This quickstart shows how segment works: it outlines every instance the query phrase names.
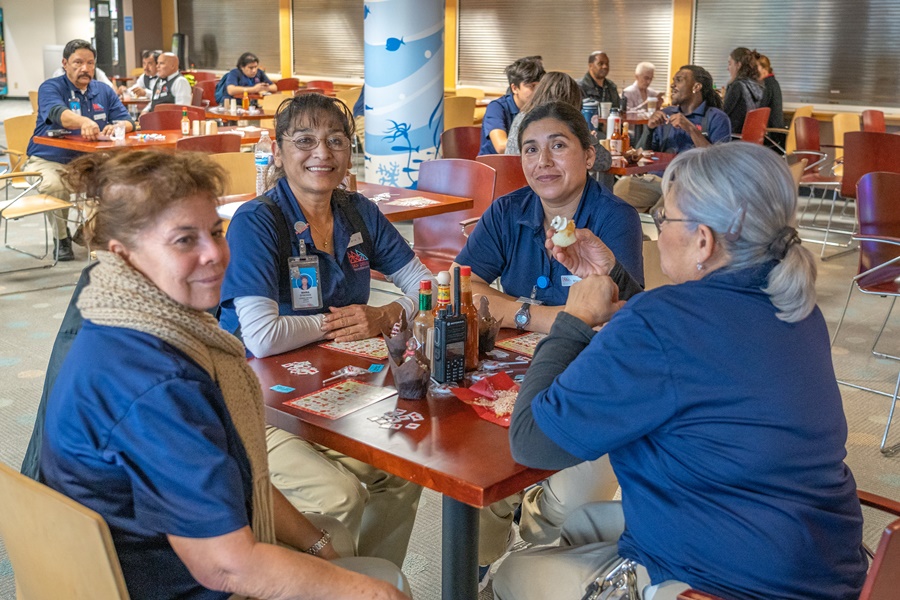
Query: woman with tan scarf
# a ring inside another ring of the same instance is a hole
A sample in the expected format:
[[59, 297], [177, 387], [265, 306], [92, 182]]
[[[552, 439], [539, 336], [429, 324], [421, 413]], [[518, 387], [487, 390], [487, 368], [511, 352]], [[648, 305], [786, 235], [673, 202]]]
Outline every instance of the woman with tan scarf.
[[[72, 189], [97, 200], [96, 213], [85, 230], [100, 259], [77, 303], [85, 321], [63, 365], [48, 402], [40, 474], [45, 483], [100, 513], [109, 524], [131, 598], [229, 598], [232, 594], [257, 598], [405, 598], [396, 586], [338, 567], [335, 562], [405, 585], [401, 573], [380, 559], [340, 559], [328, 533], [297, 512], [269, 482], [260, 384], [246, 363], [242, 343], [221, 329], [207, 310], [217, 305], [229, 254], [216, 208], [225, 173], [202, 154], [142, 152], [90, 155], [73, 162], [66, 175]], [[341, 526], [332, 520], [331, 531], [337, 535]], [[276, 545], [276, 540], [303, 552]]]

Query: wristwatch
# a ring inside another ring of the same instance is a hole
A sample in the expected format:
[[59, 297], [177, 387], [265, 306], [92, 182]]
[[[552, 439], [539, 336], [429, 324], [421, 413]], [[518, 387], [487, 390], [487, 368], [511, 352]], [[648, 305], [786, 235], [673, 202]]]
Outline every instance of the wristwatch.
[[523, 302], [519, 310], [515, 314], [514, 319], [517, 330], [523, 331], [530, 322], [530, 303], [526, 302]]

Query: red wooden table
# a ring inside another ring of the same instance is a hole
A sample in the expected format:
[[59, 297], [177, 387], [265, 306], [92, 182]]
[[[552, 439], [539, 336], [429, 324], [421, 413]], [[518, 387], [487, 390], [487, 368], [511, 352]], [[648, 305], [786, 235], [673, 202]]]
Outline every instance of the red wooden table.
[[642, 166], [635, 164], [631, 164], [625, 167], [611, 167], [607, 172], [614, 175], [620, 176], [633, 175], [637, 175], [661, 171], [664, 171], [668, 165], [677, 155], [673, 153], [664, 153], [654, 152], [653, 155], [654, 160], [649, 164]]
[[[267, 422], [312, 442], [324, 445], [383, 470], [443, 494], [442, 551], [442, 599], [477, 599], [478, 508], [488, 506], [548, 477], [553, 472], [527, 468], [515, 462], [511, 457], [507, 429], [479, 418], [473, 409], [452, 396], [431, 395], [425, 400], [403, 400], [393, 396], [333, 421], [289, 406], [285, 402], [320, 389], [331, 372], [349, 364], [365, 368], [376, 361], [315, 346], [311, 346], [272, 357], [250, 360], [250, 365], [261, 381], [266, 408]], [[424, 417], [417, 429], [383, 429], [368, 419], [399, 408], [420, 413]], [[296, 361], [308, 361], [320, 371], [312, 375], [293, 375], [281, 365]], [[384, 371], [360, 377], [359, 381], [379, 386], [390, 385], [393, 381], [388, 367]], [[271, 391], [274, 385], [289, 386], [297, 390], [288, 394]], [[500, 337], [515, 335], [513, 330], [505, 330]]]
[[206, 109], [206, 119], [220, 119], [224, 121], [257, 120], [274, 118], [276, 112], [272, 111], [264, 111], [261, 109], [257, 109], [253, 112], [245, 111], [241, 108], [238, 108], [238, 114], [233, 115], [222, 107], [215, 107]]
[[180, 131], [160, 131], [152, 133], [161, 135], [165, 138], [161, 140], [140, 139], [140, 134], [132, 132], [127, 134], [123, 144], [110, 141], [91, 141], [78, 134], [70, 134], [63, 137], [54, 138], [45, 136], [37, 136], [33, 138], [35, 143], [50, 146], [83, 152], [94, 152], [108, 150], [131, 149], [157, 149], [174, 148], [177, 140], [183, 137]]

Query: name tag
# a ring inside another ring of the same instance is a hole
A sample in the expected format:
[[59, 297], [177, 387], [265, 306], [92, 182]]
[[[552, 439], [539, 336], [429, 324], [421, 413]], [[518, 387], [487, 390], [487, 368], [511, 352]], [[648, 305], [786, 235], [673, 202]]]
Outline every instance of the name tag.
[[562, 287], [570, 287], [575, 283], [581, 280], [581, 278], [577, 276], [573, 275], [562, 275], [561, 278], [561, 283]]
[[349, 240], [348, 247], [351, 247], [357, 245], [362, 244], [363, 240], [360, 232], [356, 232], [350, 236]]
[[96, 121], [104, 121], [108, 118], [107, 117], [106, 113], [98, 113], [94, 114], [93, 119]]

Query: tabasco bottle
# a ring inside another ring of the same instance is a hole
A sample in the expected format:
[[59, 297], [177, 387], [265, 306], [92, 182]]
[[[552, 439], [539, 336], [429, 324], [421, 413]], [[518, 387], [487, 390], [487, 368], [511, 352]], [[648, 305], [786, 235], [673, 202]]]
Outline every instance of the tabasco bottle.
[[440, 309], [445, 309], [449, 314], [451, 302], [450, 296], [451, 280], [450, 273], [447, 271], [440, 271], [437, 276], [438, 290], [437, 301], [432, 312], [433, 317], [438, 317]]
[[432, 313], [432, 281], [427, 279], [420, 281], [419, 296], [419, 310], [413, 322], [413, 334], [423, 358], [427, 359], [430, 358], [433, 338], [434, 317]]
[[478, 363], [478, 333], [477, 310], [474, 305], [471, 284], [471, 267], [467, 266], [460, 266], [460, 280], [458, 284], [460, 287], [460, 312], [466, 319], [467, 327], [465, 351], [465, 371], [476, 370]]
[[629, 130], [629, 125], [627, 122], [623, 122], [622, 127], [622, 150], [623, 154], [627, 152], [631, 147], [631, 144]]
[[617, 120], [611, 136], [610, 135], [609, 141], [610, 151], [613, 156], [622, 155], [623, 151], [623, 140], [620, 126], [621, 122]]
[[183, 113], [181, 123], [181, 130], [182, 134], [186, 136], [190, 134], [191, 128], [191, 124], [187, 112], [187, 110], [183, 110]]

